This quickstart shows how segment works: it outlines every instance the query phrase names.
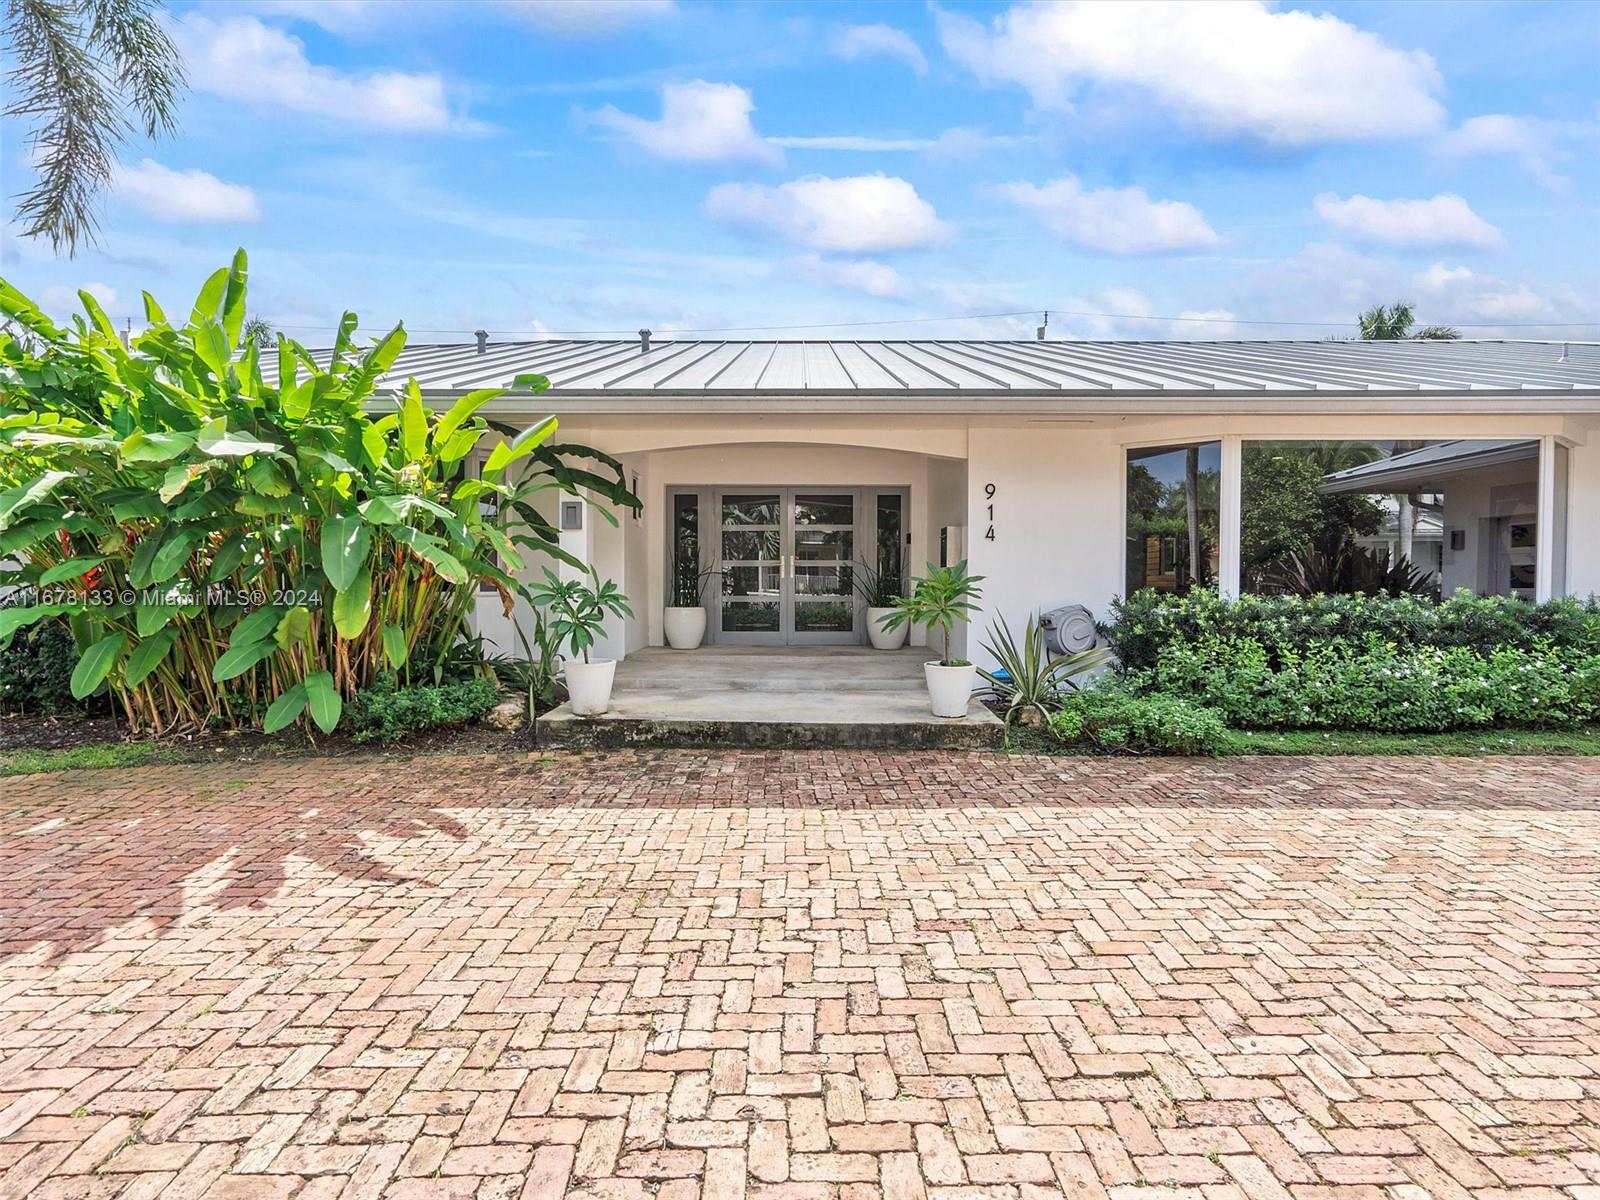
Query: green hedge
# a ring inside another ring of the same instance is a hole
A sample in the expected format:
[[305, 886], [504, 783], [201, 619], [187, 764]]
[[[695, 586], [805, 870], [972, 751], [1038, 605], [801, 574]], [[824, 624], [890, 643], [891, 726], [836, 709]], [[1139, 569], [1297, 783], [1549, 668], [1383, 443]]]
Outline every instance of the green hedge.
[[72, 633], [63, 623], [51, 622], [20, 630], [8, 641], [0, 641], [0, 713], [11, 714], [23, 713], [46, 714], [83, 711], [84, 704], [71, 695], [70, 680], [79, 655]]
[[1539, 605], [1507, 597], [1478, 598], [1464, 592], [1441, 602], [1418, 597], [1320, 596], [1246, 596], [1227, 602], [1209, 590], [1197, 589], [1182, 598], [1145, 590], [1124, 601], [1116, 601], [1105, 634], [1126, 671], [1152, 669], [1167, 651], [1213, 638], [1250, 640], [1262, 647], [1270, 663], [1334, 641], [1363, 646], [1372, 638], [1399, 648], [1467, 648], [1483, 656], [1508, 647], [1532, 652], [1542, 647], [1591, 655], [1600, 654], [1600, 601], [1559, 600]]
[[1070, 745], [1086, 745], [1100, 750], [1184, 754], [1215, 754], [1227, 737], [1224, 722], [1217, 714], [1174, 695], [1157, 693], [1138, 695], [1112, 680], [1076, 690], [1064, 697], [1061, 707], [1051, 716], [1050, 729], [1057, 740]]
[[482, 719], [503, 697], [495, 682], [483, 677], [431, 686], [396, 687], [392, 676], [382, 675], [370, 686], [357, 694], [344, 710], [344, 724], [355, 742], [394, 742], [412, 733]]
[[1330, 729], [1432, 732], [1495, 726], [1544, 727], [1577, 725], [1594, 719], [1600, 710], [1600, 655], [1539, 640], [1529, 647], [1507, 644], [1484, 654], [1469, 646], [1400, 646], [1371, 636], [1360, 644], [1341, 639], [1324, 640], [1303, 650], [1280, 644], [1271, 650], [1254, 638], [1210, 635], [1193, 642], [1169, 643], [1153, 668], [1128, 674], [1128, 684], [1140, 692], [1188, 698], [1217, 712], [1232, 727], [1259, 729]]

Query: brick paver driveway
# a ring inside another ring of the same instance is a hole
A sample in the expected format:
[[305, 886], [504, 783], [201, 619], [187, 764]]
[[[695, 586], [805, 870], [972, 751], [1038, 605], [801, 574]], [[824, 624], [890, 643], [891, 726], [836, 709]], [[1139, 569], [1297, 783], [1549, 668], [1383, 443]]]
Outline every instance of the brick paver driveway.
[[930, 755], [676, 753], [546, 759], [466, 757], [171, 767], [0, 780], [0, 1192], [71, 1197], [411, 1196], [908, 1197], [1566, 1197], [1600, 1197], [1600, 761], [1525, 760], [1135, 762]]

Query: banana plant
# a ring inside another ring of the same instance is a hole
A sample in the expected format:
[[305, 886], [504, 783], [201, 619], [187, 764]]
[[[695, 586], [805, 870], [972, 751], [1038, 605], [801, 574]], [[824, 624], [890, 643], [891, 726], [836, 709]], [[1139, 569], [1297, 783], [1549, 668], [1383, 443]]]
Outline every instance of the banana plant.
[[503, 439], [479, 411], [511, 390], [534, 394], [549, 386], [541, 376], [520, 376], [511, 388], [473, 391], [437, 413], [412, 380], [390, 395], [377, 390], [406, 343], [400, 325], [360, 347], [355, 314], [342, 316], [330, 351], [316, 355], [287, 337], [270, 353], [243, 335], [248, 263], [243, 251], [206, 281], [184, 323], [176, 324], [145, 294], [146, 330], [125, 345], [93, 296], [80, 292], [85, 314], [60, 327], [17, 289], [0, 282], [0, 564], [0, 585], [16, 585], [24, 601], [0, 609], [0, 641], [37, 620], [68, 622], [81, 652], [71, 687], [80, 698], [108, 688], [134, 729], [162, 733], [214, 724], [282, 729], [298, 722], [331, 732], [346, 700], [382, 672], [441, 662], [464, 632], [481, 587], [496, 590], [507, 609], [530, 592], [517, 578], [537, 555], [570, 562], [537, 504], [551, 490], [635, 508], [620, 462], [584, 447], [552, 445], [553, 416]]

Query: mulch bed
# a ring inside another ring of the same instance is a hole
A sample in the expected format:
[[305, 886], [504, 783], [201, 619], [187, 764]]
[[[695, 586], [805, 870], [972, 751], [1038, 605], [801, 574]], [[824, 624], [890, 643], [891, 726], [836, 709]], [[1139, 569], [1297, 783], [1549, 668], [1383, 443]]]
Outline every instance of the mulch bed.
[[405, 757], [436, 751], [531, 751], [537, 749], [532, 729], [505, 732], [486, 725], [429, 730], [389, 746], [373, 743], [355, 743], [345, 734], [312, 738], [288, 731], [271, 737], [254, 731], [212, 731], [157, 739], [133, 738], [124, 725], [105, 717], [63, 714], [51, 716], [0, 714], [0, 753], [21, 750], [57, 750], [119, 742], [148, 741], [164, 748], [175, 760], [223, 760], [247, 762], [307, 755], [327, 756]]

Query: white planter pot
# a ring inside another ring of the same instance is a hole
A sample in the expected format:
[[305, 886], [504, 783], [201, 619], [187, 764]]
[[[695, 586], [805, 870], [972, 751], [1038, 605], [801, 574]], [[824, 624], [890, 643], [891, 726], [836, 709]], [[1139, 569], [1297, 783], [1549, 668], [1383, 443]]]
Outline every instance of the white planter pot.
[[616, 664], [614, 660], [592, 662], [568, 661], [565, 667], [565, 677], [571, 708], [576, 715], [591, 716], [603, 714], [609, 707]]
[[888, 607], [867, 607], [867, 623], [870, 642], [873, 647], [880, 650], [898, 650], [905, 644], [909, 631], [909, 622], [901, 625], [891, 632], [884, 631], [880, 623], [882, 619], [896, 610]]
[[925, 663], [925, 676], [930, 698], [933, 715], [945, 718], [958, 718], [966, 716], [970, 699], [975, 682], [977, 669], [974, 665], [958, 666], [943, 666], [936, 660]]
[[664, 611], [664, 630], [666, 641], [671, 648], [682, 650], [698, 649], [702, 642], [707, 628], [707, 616], [705, 608], [668, 606]]

